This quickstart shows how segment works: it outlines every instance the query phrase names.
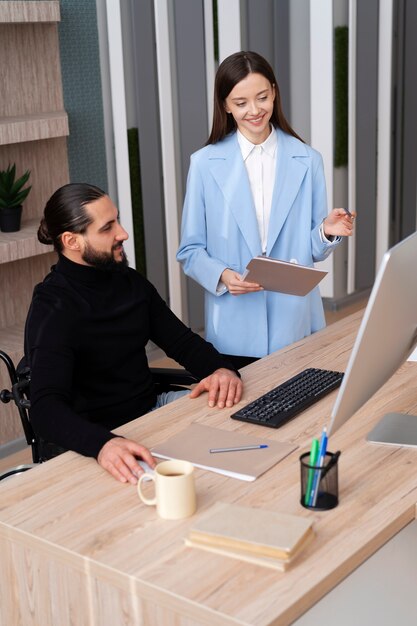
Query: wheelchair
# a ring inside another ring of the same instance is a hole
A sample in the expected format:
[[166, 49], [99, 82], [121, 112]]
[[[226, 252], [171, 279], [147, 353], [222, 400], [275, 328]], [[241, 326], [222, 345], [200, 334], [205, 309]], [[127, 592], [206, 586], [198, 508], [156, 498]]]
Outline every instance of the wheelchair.
[[[0, 391], [0, 401], [4, 403], [13, 402], [18, 410], [26, 442], [31, 447], [32, 463], [13, 467], [0, 474], [0, 481], [17, 474], [25, 472], [38, 464], [46, 461], [66, 451], [58, 446], [45, 441], [36, 435], [33, 429], [29, 418], [30, 398], [30, 369], [23, 358], [16, 367], [8, 354], [0, 349], [0, 359], [5, 364], [10, 378], [11, 388]], [[155, 368], [150, 367], [157, 394], [166, 391], [177, 391], [185, 389], [199, 381], [192, 374], [181, 368]]]

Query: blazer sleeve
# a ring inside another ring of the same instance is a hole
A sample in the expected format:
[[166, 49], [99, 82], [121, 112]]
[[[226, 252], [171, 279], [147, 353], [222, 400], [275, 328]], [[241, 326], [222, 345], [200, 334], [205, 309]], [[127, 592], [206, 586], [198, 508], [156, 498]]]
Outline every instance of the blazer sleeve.
[[180, 246], [177, 253], [177, 260], [181, 263], [184, 273], [192, 278], [213, 295], [220, 295], [216, 292], [222, 272], [228, 267], [224, 262], [209, 255], [207, 251], [207, 241], [206, 212], [209, 208], [207, 202], [206, 186], [211, 183], [206, 180], [197, 160], [193, 154], [191, 161], [187, 181], [186, 193], [183, 210]]

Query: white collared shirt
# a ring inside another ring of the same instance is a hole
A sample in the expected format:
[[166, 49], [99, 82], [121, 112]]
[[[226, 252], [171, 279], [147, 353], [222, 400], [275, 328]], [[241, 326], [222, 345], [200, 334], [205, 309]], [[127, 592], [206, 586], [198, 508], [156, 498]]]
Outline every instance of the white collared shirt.
[[248, 175], [252, 195], [254, 202], [258, 227], [262, 248], [262, 253], [265, 254], [267, 247], [268, 231], [272, 202], [272, 197], [275, 181], [277, 150], [277, 135], [273, 127], [269, 136], [262, 144], [257, 145], [252, 143], [238, 130], [237, 133], [237, 138]]

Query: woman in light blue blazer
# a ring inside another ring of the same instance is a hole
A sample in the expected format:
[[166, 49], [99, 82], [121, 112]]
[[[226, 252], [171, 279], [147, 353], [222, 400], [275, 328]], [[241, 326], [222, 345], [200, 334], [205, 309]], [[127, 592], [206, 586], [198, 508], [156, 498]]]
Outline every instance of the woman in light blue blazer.
[[318, 287], [303, 297], [262, 290], [262, 286], [242, 280], [241, 276], [251, 258], [263, 254], [270, 257], [310, 266], [325, 259], [341, 241], [341, 236], [352, 234], [353, 220], [343, 209], [335, 209], [327, 216], [326, 189], [321, 155], [301, 140], [286, 121], [282, 111], [278, 85], [271, 67], [264, 58], [253, 52], [239, 52], [223, 60], [216, 75], [212, 132], [205, 147], [192, 155], [183, 213], [181, 241], [177, 256], [186, 274], [205, 288], [205, 323], [206, 337], [221, 353], [237, 357], [233, 360], [238, 367], [298, 340], [324, 327], [325, 323], [322, 302]]

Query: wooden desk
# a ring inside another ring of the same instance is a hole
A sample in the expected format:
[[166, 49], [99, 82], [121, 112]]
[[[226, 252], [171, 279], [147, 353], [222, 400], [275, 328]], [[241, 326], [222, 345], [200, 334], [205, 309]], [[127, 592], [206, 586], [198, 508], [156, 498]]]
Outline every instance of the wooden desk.
[[[219, 499], [312, 517], [317, 535], [290, 570], [280, 573], [183, 546], [183, 538], [196, 517], [174, 522], [158, 520], [155, 510], [140, 503], [134, 487], [117, 483], [92, 460], [68, 453], [7, 482], [0, 487], [0, 545], [2, 560], [0, 571], [0, 624], [58, 626], [70, 624], [178, 626], [205, 625], [288, 625], [416, 516], [417, 488], [417, 450], [370, 445], [365, 440], [366, 433], [386, 411], [417, 412], [416, 363], [406, 363], [373, 399], [330, 439], [329, 450], [341, 449], [339, 485], [341, 504], [332, 511], [317, 513], [300, 506], [299, 455], [308, 450], [312, 437], [317, 436], [328, 421], [336, 391], [277, 431], [229, 420], [229, 410], [209, 410], [205, 397], [194, 401], [186, 398], [122, 427], [119, 431], [151, 447], [170, 436], [192, 420], [229, 430], [237, 430], [297, 444], [300, 448], [253, 483], [246, 483], [197, 469], [198, 516]], [[356, 313], [323, 331], [244, 369], [245, 403], [308, 366], [345, 369], [361, 313]]]

